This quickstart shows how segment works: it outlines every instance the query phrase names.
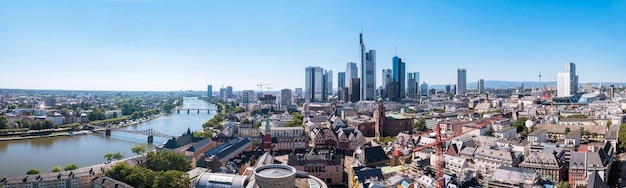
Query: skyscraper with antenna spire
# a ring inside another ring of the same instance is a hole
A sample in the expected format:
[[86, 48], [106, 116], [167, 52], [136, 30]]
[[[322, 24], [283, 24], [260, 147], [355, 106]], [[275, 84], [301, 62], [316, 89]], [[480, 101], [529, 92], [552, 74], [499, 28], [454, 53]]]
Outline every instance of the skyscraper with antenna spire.
[[366, 48], [363, 39], [363, 31], [359, 34], [360, 46], [360, 52], [361, 60], [360, 58], [361, 64], [360, 68], [361, 90], [361, 101], [370, 101], [375, 100], [376, 96], [375, 88], [376, 86], [375, 70], [376, 60], [376, 50], [370, 50], [366, 53]]

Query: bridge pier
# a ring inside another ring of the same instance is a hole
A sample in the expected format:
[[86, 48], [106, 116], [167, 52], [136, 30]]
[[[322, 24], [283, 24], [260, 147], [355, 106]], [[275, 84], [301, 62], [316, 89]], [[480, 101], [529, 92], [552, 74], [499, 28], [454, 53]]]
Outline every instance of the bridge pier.
[[208, 115], [210, 112], [210, 110], [207, 110]]
[[199, 108], [197, 112], [199, 115], [200, 111]]
[[177, 113], [180, 113], [180, 110], [177, 110]]
[[111, 134], [111, 130], [107, 128], [105, 131], [105, 135], [108, 136], [112, 135]]
[[149, 135], [151, 136], [147, 136], [149, 137], [147, 139], [148, 143], [153, 143], [153, 136]]
[[187, 110], [188, 115], [190, 112], [190, 110]]

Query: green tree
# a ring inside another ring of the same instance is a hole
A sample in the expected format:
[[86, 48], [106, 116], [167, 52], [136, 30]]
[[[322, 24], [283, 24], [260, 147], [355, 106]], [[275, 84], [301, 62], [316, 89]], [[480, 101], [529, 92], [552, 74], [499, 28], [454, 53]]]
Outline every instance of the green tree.
[[51, 170], [51, 172], [58, 172], [62, 171], [62, 167], [60, 166], [54, 166]]
[[570, 184], [567, 182], [562, 182], [564, 181], [560, 182], [557, 184], [557, 188], [571, 188]]
[[147, 188], [152, 186], [156, 173], [153, 172], [147, 169], [136, 166], [130, 166], [125, 163], [118, 163], [105, 171], [105, 175], [112, 178], [126, 183], [134, 187], [143, 188]]
[[517, 132], [520, 133], [528, 133], [528, 130], [526, 126], [525, 125], [526, 120], [528, 120], [528, 118], [524, 117], [520, 117], [514, 124], [514, 125], [517, 129]]
[[616, 158], [614, 158], [614, 162], [612, 164], [610, 172], [609, 171], [608, 185], [615, 185], [618, 181], [618, 180], [621, 176], [623, 170], [621, 169], [622, 167], [621, 162], [618, 157], [620, 156], [618, 154]]
[[612, 121], [610, 120], [608, 120], [606, 124], [606, 127], [609, 128], [610, 128], [611, 124], [612, 126]]
[[293, 118], [291, 121], [287, 122], [286, 127], [299, 127], [303, 126], [303, 122], [304, 116], [301, 114], [297, 112], [294, 112], [293, 114], [292, 112]]
[[618, 134], [619, 148], [623, 149], [622, 150], [626, 149], [626, 123], [622, 123], [620, 126], [620, 128]]
[[113, 154], [111, 153], [107, 153], [104, 155], [104, 159], [105, 158], [107, 162], [111, 162], [113, 158]]
[[113, 153], [112, 156], [112, 158], [116, 160], [120, 160], [124, 158], [124, 156], [119, 152], [115, 153]]
[[146, 167], [151, 170], [156, 171], [161, 171], [176, 170], [185, 172], [191, 170], [191, 164], [189, 160], [187, 160], [183, 154], [179, 154], [172, 152], [149, 152], [147, 156], [146, 163]]
[[572, 115], [566, 117], [568, 118], [587, 118], [587, 116], [583, 114], [576, 114]]
[[413, 128], [416, 129], [418, 131], [423, 131], [427, 130], [426, 123], [425, 124], [425, 120], [424, 118], [420, 118], [414, 123]]
[[0, 116], [0, 129], [5, 129], [9, 128], [9, 124], [8, 119], [6, 116]]
[[74, 163], [73, 163], [69, 165], [64, 168], [65, 171], [69, 171], [78, 169], [78, 166]]
[[254, 116], [260, 113], [261, 111], [259, 109], [255, 109], [251, 111], [250, 110], [250, 114], [253, 116]]
[[206, 138], [211, 138], [213, 135], [214, 134], [210, 131], [195, 131], [197, 132], [193, 132], [193, 136], [195, 137]]
[[144, 145], [137, 145], [139, 146], [135, 146], [131, 148], [131, 151], [137, 155], [138, 155], [142, 154], [146, 152], [146, 146]]
[[171, 170], [164, 172], [158, 172], [158, 174], [154, 180], [153, 188], [187, 188], [188, 186], [189, 178], [187, 174], [187, 173], [179, 171]]
[[571, 132], [570, 128], [568, 127], [566, 127], [564, 131], [565, 136], [566, 135], [570, 132]]
[[245, 112], [245, 109], [242, 107], [238, 107], [234, 109], [233, 113], [240, 113]]
[[591, 134], [592, 138], [597, 138], [597, 133], [596, 132], [592, 132]]
[[26, 172], [27, 175], [40, 174], [40, 171], [37, 169], [31, 169]]

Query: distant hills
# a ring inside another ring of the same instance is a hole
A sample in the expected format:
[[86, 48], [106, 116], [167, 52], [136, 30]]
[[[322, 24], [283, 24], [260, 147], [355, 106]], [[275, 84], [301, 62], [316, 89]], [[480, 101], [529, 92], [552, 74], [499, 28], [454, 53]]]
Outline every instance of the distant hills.
[[[539, 81], [510, 81], [488, 80], [484, 80], [485, 88], [515, 88], [519, 87], [522, 82], [525, 88], [535, 88], [539, 87]], [[612, 84], [616, 86], [614, 87], [626, 86], [626, 82], [602, 82], [606, 87]], [[440, 89], [444, 89], [448, 85], [453, 88], [454, 84], [438, 84], [436, 85], [429, 85], [429, 88]], [[477, 89], [477, 82], [467, 82], [467, 89]], [[556, 82], [554, 81], [552, 82], [542, 82], [542, 85], [547, 86], [551, 86], [556, 87]], [[594, 87], [598, 87], [600, 84], [600, 82], [590, 82]], [[580, 87], [581, 87], [588, 83], [579, 83]]]

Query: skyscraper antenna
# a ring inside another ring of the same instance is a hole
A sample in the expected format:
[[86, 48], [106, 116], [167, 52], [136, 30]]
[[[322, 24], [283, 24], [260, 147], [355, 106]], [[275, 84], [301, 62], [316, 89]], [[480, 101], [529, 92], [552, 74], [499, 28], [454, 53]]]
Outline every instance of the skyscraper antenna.
[[363, 24], [361, 22], [361, 33], [363, 33]]
[[394, 55], [397, 56], [397, 47], [396, 45]]

